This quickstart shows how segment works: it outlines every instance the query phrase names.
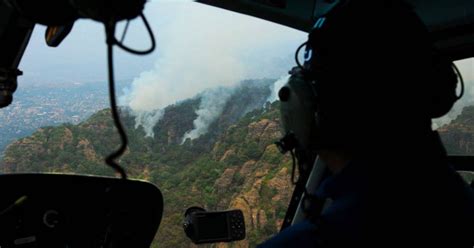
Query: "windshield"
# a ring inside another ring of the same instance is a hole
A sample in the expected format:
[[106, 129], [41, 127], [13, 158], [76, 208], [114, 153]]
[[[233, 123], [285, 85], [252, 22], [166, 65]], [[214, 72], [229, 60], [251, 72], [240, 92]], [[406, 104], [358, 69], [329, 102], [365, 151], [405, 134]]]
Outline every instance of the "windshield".
[[[197, 206], [210, 210], [242, 209], [246, 221], [247, 238], [238, 245], [252, 247], [266, 239], [280, 229], [293, 188], [290, 182], [291, 158], [281, 155], [273, 143], [281, 137], [278, 106], [276, 93], [293, 61], [295, 48], [305, 40], [306, 34], [276, 24], [191, 2], [165, 2], [147, 4], [146, 13], [157, 38], [157, 50], [151, 55], [142, 57], [132, 56], [116, 49], [115, 67], [121, 115], [129, 137], [129, 149], [118, 162], [126, 168], [130, 178], [147, 180], [157, 185], [163, 193], [165, 202], [163, 219], [153, 247], [188, 247], [191, 243], [183, 231], [184, 212], [188, 207]], [[56, 49], [46, 47], [44, 40], [44, 28], [37, 25], [20, 67], [26, 73], [20, 80], [14, 102], [10, 107], [0, 110], [2, 169], [3, 173], [26, 172], [54, 172], [114, 176], [113, 171], [104, 165], [103, 158], [118, 147], [119, 138], [113, 126], [108, 105], [105, 36], [101, 25], [91, 21], [78, 21], [69, 37]], [[148, 36], [140, 21], [132, 21], [124, 43], [138, 49], [149, 46]], [[117, 29], [119, 38], [124, 27], [123, 23]]]
[[[454, 156], [474, 156], [474, 106], [474, 59], [465, 59], [467, 60], [457, 61], [456, 65], [460, 71], [464, 80], [464, 95], [462, 99], [458, 101], [447, 115], [433, 121], [433, 128], [438, 131], [448, 154]], [[474, 183], [474, 172], [467, 172], [459, 172], [467, 182], [471, 184]], [[459, 92], [461, 89], [458, 85]]]
[[[433, 126], [440, 134], [446, 149], [450, 155], [469, 156], [474, 156], [474, 139], [473, 135], [474, 121], [473, 122], [474, 113], [474, 59], [465, 59], [467, 60], [457, 61], [456, 64], [460, 71], [464, 80], [464, 95], [462, 99], [457, 102], [448, 114], [438, 119], [433, 120]], [[460, 88], [458, 85], [458, 89], [460, 92]]]
[[[199, 206], [209, 210], [242, 209], [246, 221], [247, 239], [238, 243], [235, 247], [253, 247], [279, 231], [293, 190], [290, 180], [292, 163], [291, 157], [281, 155], [273, 143], [281, 138], [277, 91], [286, 82], [288, 70], [294, 65], [294, 51], [306, 38], [306, 34], [283, 26], [190, 2], [164, 1], [147, 3], [146, 13], [157, 37], [157, 50], [150, 56], [136, 57], [117, 50], [115, 62], [118, 93], [122, 118], [130, 141], [128, 151], [118, 162], [126, 168], [130, 178], [143, 179], [156, 184], [162, 192], [165, 200], [163, 219], [152, 247], [189, 247], [191, 243], [182, 230], [185, 209], [192, 206]], [[52, 172], [114, 176], [113, 171], [104, 165], [103, 158], [119, 146], [119, 138], [113, 126], [108, 105], [105, 38], [102, 25], [89, 21], [78, 21], [70, 35], [59, 48], [47, 48], [44, 42], [44, 28], [37, 26], [20, 67], [25, 75], [20, 78], [19, 87], [12, 106], [0, 110], [0, 131], [1, 171], [5, 173], [26, 172]], [[434, 121], [450, 154], [463, 155], [474, 155], [474, 104], [471, 100], [474, 93], [474, 63], [472, 59], [457, 63], [466, 81], [466, 95], [447, 116]], [[148, 47], [148, 37], [140, 21], [133, 21], [124, 42], [135, 48]], [[123, 30], [123, 23], [116, 30]]]

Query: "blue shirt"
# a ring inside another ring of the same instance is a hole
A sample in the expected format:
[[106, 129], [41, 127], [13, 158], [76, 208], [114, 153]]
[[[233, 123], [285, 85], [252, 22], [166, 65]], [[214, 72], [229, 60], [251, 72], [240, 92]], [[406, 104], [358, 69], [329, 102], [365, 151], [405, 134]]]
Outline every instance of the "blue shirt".
[[[331, 230], [324, 230], [325, 234], [331, 236], [336, 235], [343, 235], [348, 238], [350, 237], [354, 238], [357, 234], [357, 226], [359, 222], [359, 206], [358, 202], [360, 198], [359, 192], [364, 191], [364, 180], [360, 180], [363, 172], [356, 169], [354, 165], [349, 165], [338, 174], [330, 176], [323, 181], [316, 193], [319, 198], [325, 199], [329, 198], [333, 200], [329, 208], [325, 209], [321, 216], [327, 226], [324, 227]], [[303, 248], [308, 247], [318, 247], [321, 242], [323, 242], [319, 227], [311, 221], [307, 220], [287, 228], [269, 240], [258, 246], [259, 248], [274, 247], [299, 247]]]
[[[377, 171], [378, 175], [370, 174], [368, 166], [364, 166], [360, 163], [350, 162], [339, 174], [328, 177], [317, 190], [316, 195], [321, 198], [329, 198], [333, 200], [330, 206], [322, 212], [320, 219], [322, 225], [317, 225], [307, 220], [289, 227], [257, 247], [262, 248], [298, 247], [305, 248], [325, 247], [326, 242], [337, 247], [351, 247], [357, 244], [364, 244], [363, 239], [368, 237], [371, 241], [386, 234], [389, 239], [381, 238], [382, 246], [398, 242], [402, 243], [414, 237], [424, 241], [428, 240], [434, 243], [443, 241], [452, 242], [450, 247], [454, 247], [452, 241], [467, 236], [471, 241], [473, 236], [468, 234], [472, 228], [472, 222], [470, 227], [460, 226], [459, 230], [466, 232], [463, 234], [458, 232], [448, 233], [456, 229], [460, 219], [472, 221], [474, 210], [472, 191], [468, 192], [460, 177], [451, 168], [439, 170], [433, 169], [434, 173], [417, 171], [390, 170], [385, 168], [388, 173]], [[452, 192], [453, 198], [443, 199], [437, 196], [440, 191]], [[431, 228], [439, 233], [431, 237], [420, 235], [421, 230], [431, 232]], [[431, 178], [437, 185], [433, 187], [424, 186], [429, 183]], [[367, 229], [365, 225], [370, 221], [376, 224]], [[472, 204], [466, 209], [467, 198]], [[422, 222], [423, 218], [428, 219], [433, 222]], [[375, 184], [372, 178], [377, 178]], [[405, 218], [409, 221], [398, 220]], [[445, 220], [454, 220], [449, 223]], [[432, 223], [440, 225], [435, 227]], [[465, 214], [460, 212], [467, 210]], [[423, 179], [427, 177], [428, 181]]]

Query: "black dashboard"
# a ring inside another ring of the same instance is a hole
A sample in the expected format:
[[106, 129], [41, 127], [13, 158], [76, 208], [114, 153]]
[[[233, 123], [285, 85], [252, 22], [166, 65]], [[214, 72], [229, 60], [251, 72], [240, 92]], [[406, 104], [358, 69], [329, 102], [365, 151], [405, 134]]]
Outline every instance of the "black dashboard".
[[0, 248], [19, 247], [76, 248], [87, 247], [149, 247], [159, 226], [162, 217], [163, 207], [163, 201], [162, 194], [156, 186], [147, 182], [86, 176], [44, 174], [20, 174], [16, 175], [0, 175]]

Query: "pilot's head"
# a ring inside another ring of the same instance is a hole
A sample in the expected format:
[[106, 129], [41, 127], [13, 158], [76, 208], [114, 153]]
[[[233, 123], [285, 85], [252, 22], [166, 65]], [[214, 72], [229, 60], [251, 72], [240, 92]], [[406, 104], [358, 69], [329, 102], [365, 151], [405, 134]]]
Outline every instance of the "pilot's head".
[[[353, 0], [341, 5], [317, 22], [310, 36], [309, 45], [312, 49], [311, 74], [314, 79], [317, 94], [319, 139], [320, 148], [352, 151], [356, 152], [387, 149], [391, 149], [402, 140], [408, 144], [420, 141], [431, 133], [431, 118], [444, 113], [452, 106], [452, 99], [448, 99], [448, 105], [441, 101], [447, 97], [439, 96], [439, 91], [455, 98], [455, 86], [457, 78], [449, 63], [442, 63], [441, 69], [436, 66], [433, 46], [428, 30], [410, 6], [398, 0]], [[454, 90], [451, 95], [438, 89], [445, 87], [450, 91], [452, 87], [454, 83]]]

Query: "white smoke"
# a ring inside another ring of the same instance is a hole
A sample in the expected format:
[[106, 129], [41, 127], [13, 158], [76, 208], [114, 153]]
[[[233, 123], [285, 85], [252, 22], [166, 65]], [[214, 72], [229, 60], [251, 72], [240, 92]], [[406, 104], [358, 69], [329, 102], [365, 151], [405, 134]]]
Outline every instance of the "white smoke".
[[437, 129], [443, 126], [449, 124], [453, 120], [457, 118], [462, 112], [462, 111], [466, 106], [470, 106], [474, 105], [474, 59], [466, 59], [468, 60], [457, 61], [456, 64], [461, 73], [464, 80], [465, 85], [465, 89], [464, 96], [457, 102], [455, 104], [450, 112], [446, 115], [440, 118], [433, 120], [433, 129]]
[[158, 109], [160, 110], [150, 111], [135, 112], [135, 128], [139, 128], [141, 126], [143, 127], [146, 134], [146, 137], [154, 137], [154, 133], [153, 129], [156, 123], [161, 119], [164, 114], [164, 110]]
[[225, 105], [227, 101], [232, 95], [233, 89], [229, 88], [224, 88], [220, 87], [215, 89], [205, 91], [205, 92], [200, 95], [201, 99], [200, 107], [196, 112], [198, 117], [193, 121], [194, 129], [189, 131], [185, 133], [182, 141], [182, 145], [188, 139], [194, 140], [207, 133], [209, 127], [221, 114], [224, 109]]
[[266, 103], [268, 102], [272, 103], [278, 100], [278, 93], [281, 88], [287, 83], [290, 77], [290, 75], [286, 75], [284, 76], [283, 76], [270, 86], [271, 93], [267, 100], [266, 99]]
[[[129, 107], [137, 118], [136, 124], [145, 128], [148, 136], [153, 136], [153, 128], [162, 115], [157, 112], [169, 105], [194, 96], [206, 89], [222, 86], [232, 86], [247, 78], [268, 78], [283, 74], [291, 65], [290, 59], [287, 63], [282, 63], [283, 57], [286, 61], [294, 51], [298, 44], [305, 40], [306, 34], [292, 29], [264, 21], [219, 9], [195, 3], [183, 3], [166, 17], [168, 21], [163, 27], [154, 27], [157, 33], [158, 58], [153, 69], [143, 72], [139, 77], [135, 78], [129, 91], [121, 99], [121, 104]], [[206, 110], [202, 109], [202, 118], [198, 121], [208, 121], [204, 114], [216, 110], [210, 109]], [[200, 135], [197, 128], [191, 135]]]

